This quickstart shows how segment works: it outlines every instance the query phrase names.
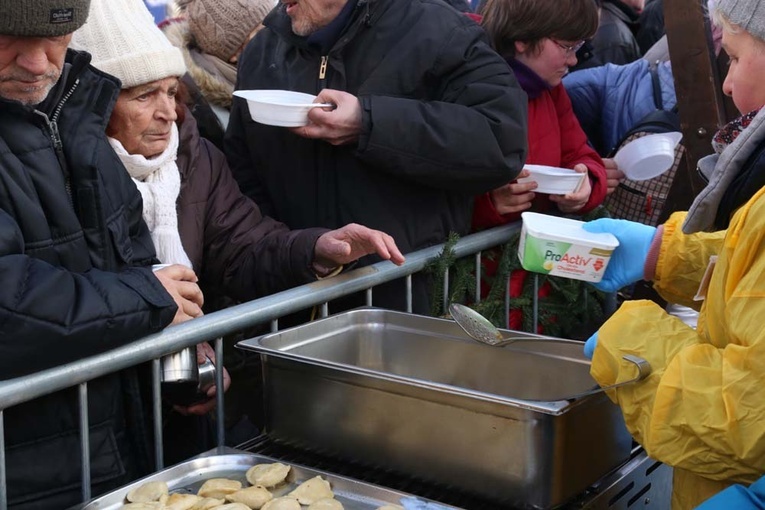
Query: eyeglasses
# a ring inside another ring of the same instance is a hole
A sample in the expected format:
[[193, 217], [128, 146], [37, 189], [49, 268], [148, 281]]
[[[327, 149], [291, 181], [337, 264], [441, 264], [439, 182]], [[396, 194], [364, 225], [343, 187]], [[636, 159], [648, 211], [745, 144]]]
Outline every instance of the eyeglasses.
[[567, 57], [579, 51], [585, 43], [587, 41], [582, 40], [575, 44], [570, 46], [565, 45], [555, 39], [551, 39], [557, 46], [564, 50]]

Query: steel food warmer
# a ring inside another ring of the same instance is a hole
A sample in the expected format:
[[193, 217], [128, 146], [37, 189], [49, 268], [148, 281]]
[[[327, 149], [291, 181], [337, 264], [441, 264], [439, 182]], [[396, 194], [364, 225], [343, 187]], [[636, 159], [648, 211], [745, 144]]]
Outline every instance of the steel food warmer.
[[[321, 459], [334, 459], [332, 468], [349, 462], [374, 470], [392, 473], [406, 481], [384, 480], [377, 482], [466, 508], [554, 508], [573, 505], [577, 508], [604, 502], [586, 503], [627, 477], [635, 478], [608, 498], [611, 506], [625, 497], [630, 509], [639, 503], [661, 509], [668, 500], [672, 470], [648, 458], [633, 442], [625, 427], [619, 409], [603, 393], [571, 399], [562, 398], [597, 387], [589, 372], [589, 361], [583, 356], [581, 342], [508, 331], [523, 340], [501, 348], [479, 344], [468, 337], [453, 321], [373, 308], [361, 308], [292, 328], [240, 342], [239, 347], [259, 353], [262, 358], [266, 422], [265, 439], [256, 443], [280, 451], [307, 453]], [[447, 486], [450, 492], [468, 495], [467, 502], [438, 493]], [[407, 483], [408, 478], [433, 489], [421, 491]]]

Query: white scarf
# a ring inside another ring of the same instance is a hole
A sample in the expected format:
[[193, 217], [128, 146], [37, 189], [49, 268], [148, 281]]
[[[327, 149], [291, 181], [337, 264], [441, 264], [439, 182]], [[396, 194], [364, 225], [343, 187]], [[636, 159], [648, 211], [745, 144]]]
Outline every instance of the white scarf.
[[191, 268], [192, 264], [183, 248], [178, 229], [176, 203], [180, 189], [180, 175], [176, 162], [179, 139], [177, 127], [174, 123], [171, 128], [171, 135], [168, 146], [162, 153], [149, 159], [141, 155], [128, 153], [119, 140], [109, 137], [109, 141], [135, 183], [143, 199], [143, 217], [148, 227], [159, 260], [165, 264], [181, 264]]

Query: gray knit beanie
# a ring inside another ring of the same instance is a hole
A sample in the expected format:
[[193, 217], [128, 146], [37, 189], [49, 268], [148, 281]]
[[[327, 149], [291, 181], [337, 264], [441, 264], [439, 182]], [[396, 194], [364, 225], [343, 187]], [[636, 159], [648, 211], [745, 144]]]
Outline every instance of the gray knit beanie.
[[229, 61], [245, 43], [248, 36], [263, 20], [270, 11], [276, 4], [276, 0], [182, 0], [178, 3], [187, 16], [191, 32], [200, 49], [205, 53], [213, 55], [224, 61]]
[[56, 37], [65, 35], [73, 32], [85, 23], [89, 10], [90, 0], [0, 0], [0, 34], [5, 35], [39, 37]]
[[765, 42], [765, 2], [761, 0], [717, 0], [714, 8], [732, 23], [739, 26], [747, 32]]

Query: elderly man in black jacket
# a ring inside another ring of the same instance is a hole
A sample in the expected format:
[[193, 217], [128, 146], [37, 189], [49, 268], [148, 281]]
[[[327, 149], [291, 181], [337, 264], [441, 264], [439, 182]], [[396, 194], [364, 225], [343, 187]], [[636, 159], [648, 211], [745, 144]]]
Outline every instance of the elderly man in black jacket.
[[[224, 145], [229, 162], [241, 189], [261, 206], [263, 212], [296, 229], [317, 226], [334, 228], [352, 221], [391, 233], [404, 253], [443, 242], [451, 230], [463, 235], [469, 231], [473, 196], [510, 182], [520, 172], [526, 153], [526, 98], [505, 62], [488, 45], [481, 27], [440, 0], [282, 0], [263, 22], [265, 26], [248, 45], [240, 58], [237, 89], [283, 89], [318, 94], [318, 101], [335, 103], [335, 110], [312, 109], [309, 126], [289, 129], [253, 123], [244, 100], [235, 99]], [[398, 288], [374, 293], [374, 305], [404, 309], [404, 284]], [[426, 311], [428, 302], [425, 287], [415, 282], [415, 311]], [[369, 256], [365, 263], [380, 260]]]
[[[120, 90], [119, 81], [93, 70], [87, 54], [66, 51], [73, 31], [85, 22], [90, 0], [0, 0], [0, 273], [0, 379], [20, 376], [104, 351], [201, 314], [202, 297], [193, 271], [176, 265], [153, 274], [150, 265], [156, 261], [153, 244], [141, 215], [141, 197], [105, 137], [104, 129]], [[63, 391], [4, 411], [8, 501], [11, 508], [40, 509], [65, 508], [80, 500], [79, 428], [76, 391]], [[90, 460], [94, 494], [121, 485], [149, 469], [149, 442], [135, 425], [144, 422], [139, 402], [131, 397], [136, 386], [130, 371], [98, 379], [89, 385]]]

